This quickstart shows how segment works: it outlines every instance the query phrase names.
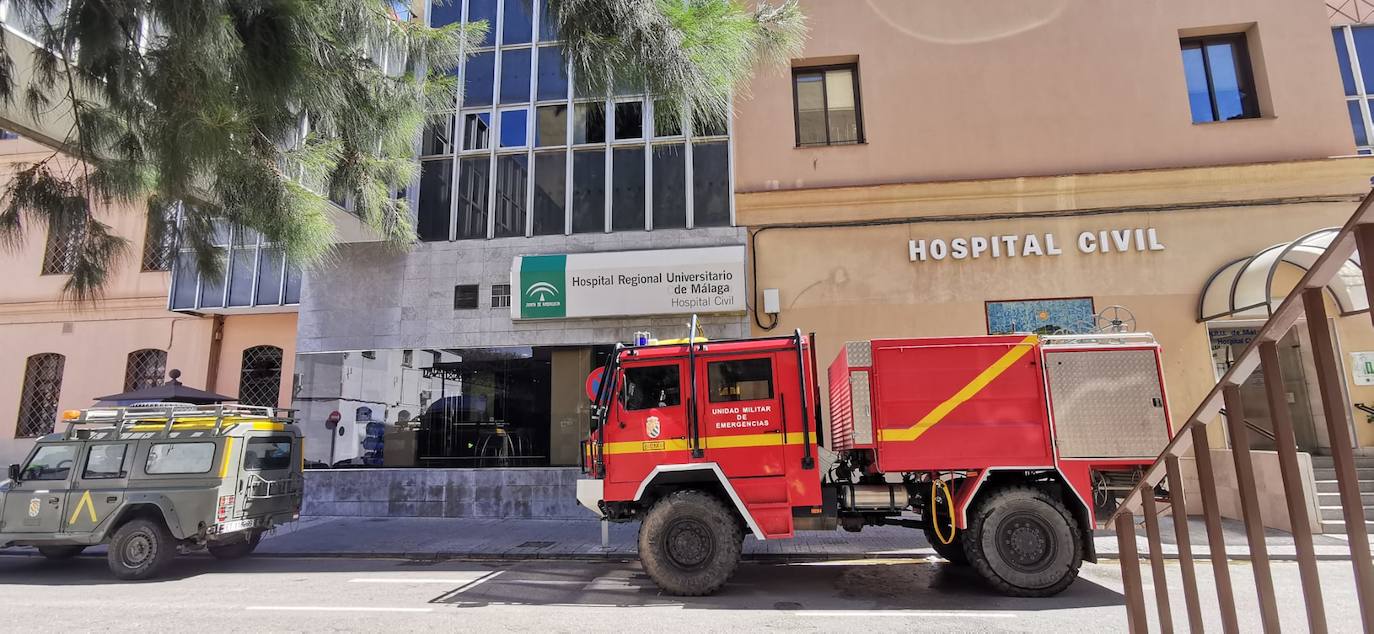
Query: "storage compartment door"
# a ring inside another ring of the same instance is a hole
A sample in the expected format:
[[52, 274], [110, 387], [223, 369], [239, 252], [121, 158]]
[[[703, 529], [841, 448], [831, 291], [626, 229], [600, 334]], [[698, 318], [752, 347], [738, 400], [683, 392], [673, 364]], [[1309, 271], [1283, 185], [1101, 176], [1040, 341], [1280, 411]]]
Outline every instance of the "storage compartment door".
[[1046, 367], [1060, 456], [1064, 458], [1154, 458], [1169, 441], [1166, 414], [1157, 355], [1153, 349], [1130, 349], [1126, 350], [1071, 350], [1046, 352]]

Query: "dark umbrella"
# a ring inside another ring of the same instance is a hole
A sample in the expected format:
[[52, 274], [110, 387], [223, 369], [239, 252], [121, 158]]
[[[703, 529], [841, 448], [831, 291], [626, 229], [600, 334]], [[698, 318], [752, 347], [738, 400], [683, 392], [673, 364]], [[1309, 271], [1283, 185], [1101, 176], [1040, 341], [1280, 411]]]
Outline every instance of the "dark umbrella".
[[99, 397], [95, 400], [106, 402], [140, 403], [155, 402], [171, 402], [195, 404], [211, 404], [238, 400], [233, 397], [217, 394], [186, 386], [178, 380], [181, 374], [178, 369], [172, 369], [168, 374], [169, 380], [162, 385]]

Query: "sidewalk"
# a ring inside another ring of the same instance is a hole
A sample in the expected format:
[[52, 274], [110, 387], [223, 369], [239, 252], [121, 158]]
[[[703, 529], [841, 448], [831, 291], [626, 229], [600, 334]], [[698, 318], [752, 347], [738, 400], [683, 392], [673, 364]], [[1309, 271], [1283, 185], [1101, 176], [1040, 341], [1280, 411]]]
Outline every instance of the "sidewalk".
[[[543, 520], [521, 519], [334, 517], [308, 517], [269, 533], [256, 552], [260, 555], [306, 557], [396, 557], [418, 559], [454, 558], [473, 559], [626, 559], [636, 557], [637, 524], [610, 524], [608, 549], [601, 546], [601, 524], [595, 520]], [[935, 555], [921, 531], [902, 527], [867, 527], [861, 533], [833, 532], [799, 532], [795, 539], [766, 541], [746, 538], [744, 546], [746, 560], [801, 560], [871, 558], [923, 558]], [[1242, 525], [1234, 520], [1223, 520], [1227, 555], [1232, 559], [1249, 559], [1249, 549]], [[1313, 536], [1318, 559], [1349, 560], [1349, 548], [1343, 536]], [[1265, 538], [1270, 559], [1291, 561], [1295, 556], [1292, 536], [1272, 529]], [[1209, 556], [1205, 528], [1200, 518], [1189, 519], [1193, 556], [1200, 559]], [[1111, 559], [1119, 555], [1117, 537], [1111, 532], [1099, 530], [1094, 537], [1099, 557]], [[1160, 518], [1164, 556], [1175, 559], [1177, 554], [1171, 517]], [[1143, 558], [1148, 548], [1143, 528], [1138, 526], [1137, 549]]]

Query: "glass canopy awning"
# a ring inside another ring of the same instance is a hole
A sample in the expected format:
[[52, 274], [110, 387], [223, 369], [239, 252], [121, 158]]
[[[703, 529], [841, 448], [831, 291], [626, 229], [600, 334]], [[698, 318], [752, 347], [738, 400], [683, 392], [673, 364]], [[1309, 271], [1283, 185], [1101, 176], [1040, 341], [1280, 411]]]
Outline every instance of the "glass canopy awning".
[[[1221, 267], [1209, 278], [1199, 298], [1198, 321], [1203, 322], [1221, 318], [1246, 319], [1267, 319], [1289, 290], [1283, 288], [1275, 296], [1274, 277], [1285, 263], [1307, 271], [1337, 236], [1339, 228], [1333, 227], [1312, 232], [1291, 242], [1278, 244], [1264, 249], [1253, 255], [1235, 260]], [[1367, 311], [1369, 307], [1358, 252], [1354, 252], [1341, 266], [1339, 271], [1326, 286], [1342, 316]]]

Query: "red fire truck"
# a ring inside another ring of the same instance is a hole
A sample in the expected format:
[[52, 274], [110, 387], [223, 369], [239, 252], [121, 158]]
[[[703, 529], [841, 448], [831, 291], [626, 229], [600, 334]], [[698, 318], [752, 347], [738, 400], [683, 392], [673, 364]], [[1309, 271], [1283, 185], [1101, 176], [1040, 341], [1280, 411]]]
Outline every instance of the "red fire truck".
[[[972, 566], [994, 589], [1014, 596], [1050, 596], [1072, 584], [1083, 559], [1094, 560], [1095, 504], [1130, 486], [1172, 435], [1157, 344], [1147, 333], [1041, 336], [1031, 334], [870, 340], [846, 343], [828, 369], [830, 416], [823, 417], [813, 337], [797, 331], [791, 336], [728, 341], [684, 340], [648, 345], [618, 346], [601, 372], [594, 396], [594, 428], [582, 451], [587, 479], [578, 480], [578, 501], [611, 522], [641, 521], [638, 548], [643, 568], [664, 591], [683, 596], [716, 592], [737, 568], [746, 532], [761, 540], [791, 538], [797, 530], [860, 530], [866, 526], [897, 525], [923, 530], [937, 552], [952, 563]], [[822, 421], [828, 418], [830, 447], [823, 447]]]

